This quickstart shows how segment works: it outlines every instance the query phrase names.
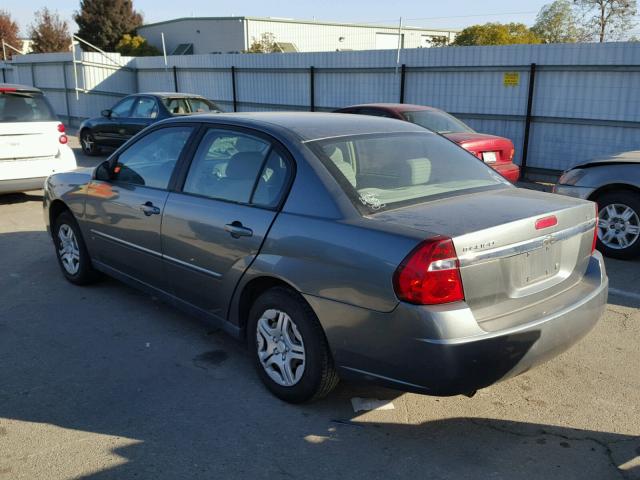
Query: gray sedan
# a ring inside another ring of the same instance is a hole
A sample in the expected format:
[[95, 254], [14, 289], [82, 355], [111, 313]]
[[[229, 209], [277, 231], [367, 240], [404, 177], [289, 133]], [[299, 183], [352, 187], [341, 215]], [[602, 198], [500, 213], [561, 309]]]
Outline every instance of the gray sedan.
[[518, 189], [462, 148], [409, 122], [345, 114], [267, 113], [209, 115], [161, 121], [134, 137], [97, 168], [53, 175], [46, 181], [44, 215], [64, 277], [81, 286], [105, 273], [146, 291], [245, 340], [262, 381], [278, 398], [297, 403], [326, 395], [340, 379], [363, 379], [398, 389], [434, 395], [472, 394], [478, 389], [523, 372], [569, 348], [595, 325], [606, 303], [608, 282], [601, 254], [594, 250], [595, 205], [589, 201]]
[[599, 206], [598, 239], [598, 249], [608, 256], [616, 258], [627, 259], [640, 256], [640, 151], [631, 151], [577, 165], [563, 174], [554, 188], [555, 193], [596, 201]]

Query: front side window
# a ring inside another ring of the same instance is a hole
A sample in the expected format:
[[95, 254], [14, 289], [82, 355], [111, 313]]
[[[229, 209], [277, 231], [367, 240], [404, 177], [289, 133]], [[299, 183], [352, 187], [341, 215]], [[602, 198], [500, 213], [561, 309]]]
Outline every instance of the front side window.
[[369, 213], [480, 189], [501, 188], [511, 185], [498, 174], [458, 146], [439, 136], [426, 132], [420, 133], [371, 134], [322, 140], [308, 143], [359, 209]]
[[125, 118], [129, 116], [132, 107], [136, 99], [133, 97], [129, 97], [131, 98], [126, 98], [114, 106], [111, 111], [111, 117], [116, 118]]
[[473, 133], [474, 130], [453, 116], [445, 112], [437, 110], [420, 110], [418, 111], [406, 111], [402, 113], [406, 120], [440, 134], [455, 133]]
[[133, 112], [132, 117], [137, 118], [156, 118], [158, 114], [158, 108], [156, 102], [153, 98], [149, 97], [142, 97], [137, 99], [135, 103]]
[[37, 122], [56, 121], [57, 119], [51, 107], [42, 94], [36, 93], [4, 92], [0, 94], [0, 122]]
[[195, 155], [183, 188], [183, 192], [221, 200], [270, 207], [277, 206], [290, 174], [290, 166], [272, 147], [271, 143], [263, 139], [242, 133], [225, 130], [212, 129], [205, 134]]
[[192, 132], [192, 127], [167, 127], [151, 132], [133, 144], [119, 155], [114, 171], [114, 181], [162, 189], [166, 189], [176, 164]]

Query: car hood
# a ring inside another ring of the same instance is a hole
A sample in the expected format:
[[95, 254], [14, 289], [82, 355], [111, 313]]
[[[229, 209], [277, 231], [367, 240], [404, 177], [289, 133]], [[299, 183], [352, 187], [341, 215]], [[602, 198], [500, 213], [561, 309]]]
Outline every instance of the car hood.
[[592, 160], [574, 165], [571, 169], [578, 168], [585, 168], [603, 165], [628, 164], [640, 164], [640, 150], [624, 152], [612, 156]]

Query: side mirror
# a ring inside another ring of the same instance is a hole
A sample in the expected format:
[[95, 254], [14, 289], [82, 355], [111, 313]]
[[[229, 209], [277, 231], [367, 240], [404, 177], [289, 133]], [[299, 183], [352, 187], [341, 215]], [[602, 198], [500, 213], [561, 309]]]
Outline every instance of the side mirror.
[[106, 110], [102, 110], [101, 114], [103, 117], [110, 118], [112, 113], [113, 112], [109, 109], [104, 109]]
[[95, 174], [95, 179], [102, 181], [109, 181], [113, 179], [113, 173], [111, 161], [107, 160], [99, 165], [96, 169]]

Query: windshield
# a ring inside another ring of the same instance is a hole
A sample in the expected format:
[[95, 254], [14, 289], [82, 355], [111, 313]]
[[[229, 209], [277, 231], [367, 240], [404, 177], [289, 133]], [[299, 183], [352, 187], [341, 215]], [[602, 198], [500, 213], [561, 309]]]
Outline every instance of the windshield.
[[36, 93], [0, 92], [0, 122], [6, 123], [13, 122], [37, 122], [58, 121], [51, 107], [42, 94]]
[[474, 131], [461, 121], [445, 112], [437, 110], [420, 110], [418, 111], [409, 111], [401, 112], [407, 121], [421, 126], [430, 130], [441, 134], [452, 133], [474, 133]]
[[189, 98], [185, 97], [179, 97], [175, 98], [164, 98], [163, 103], [171, 114], [176, 115], [185, 115], [195, 113], [219, 113], [223, 111], [214, 103], [206, 99], [198, 97]]
[[459, 146], [442, 137], [426, 132], [418, 133], [373, 134], [334, 138], [308, 143], [352, 200], [359, 210], [369, 213], [462, 193], [493, 188], [504, 188], [509, 182]]

